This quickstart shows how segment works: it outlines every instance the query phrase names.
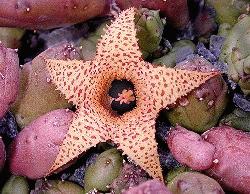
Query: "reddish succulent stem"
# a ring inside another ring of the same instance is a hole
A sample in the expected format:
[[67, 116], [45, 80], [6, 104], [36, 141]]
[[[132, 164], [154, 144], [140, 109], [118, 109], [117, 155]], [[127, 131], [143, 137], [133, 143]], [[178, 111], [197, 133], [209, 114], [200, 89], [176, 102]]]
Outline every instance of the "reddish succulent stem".
[[[93, 1], [85, 0], [38, 0], [2, 0], [0, 8], [0, 26], [13, 27], [18, 27], [30, 29], [48, 29], [77, 23], [82, 22], [94, 17], [101, 16], [108, 14], [110, 10], [111, 0], [91, 0]], [[188, 23], [189, 19], [187, 0], [170, 0], [166, 1], [162, 0], [113, 0], [122, 10], [131, 7], [144, 7], [152, 9], [160, 10], [164, 16], [166, 16], [169, 22], [178, 28], [183, 28]]]
[[182, 28], [186, 26], [189, 20], [189, 16], [188, 9], [187, 0], [116, 0], [117, 5], [122, 9], [125, 9], [131, 7], [137, 7], [137, 8], [141, 7], [145, 7], [151, 9], [160, 10], [163, 15], [166, 16], [168, 21], [176, 27], [178, 28]]
[[109, 0], [91, 0], [93, 1], [85, 0], [38, 0], [2, 0], [0, 8], [0, 26], [17, 27], [27, 28], [32, 29], [45, 29], [63, 26], [69, 24], [77, 23], [83, 21], [87, 20], [94, 17], [103, 15], [109, 11]]

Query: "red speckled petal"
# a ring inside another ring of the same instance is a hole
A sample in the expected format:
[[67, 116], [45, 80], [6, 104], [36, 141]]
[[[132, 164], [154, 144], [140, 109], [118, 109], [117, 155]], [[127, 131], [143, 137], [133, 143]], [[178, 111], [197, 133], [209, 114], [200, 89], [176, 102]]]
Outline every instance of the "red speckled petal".
[[[92, 62], [70, 61], [61, 61], [49, 60], [48, 65], [52, 78], [59, 90], [66, 95], [67, 98], [79, 107], [76, 118], [75, 118], [61, 147], [60, 152], [50, 172], [55, 170], [68, 162], [98, 143], [103, 141], [112, 140], [134, 161], [148, 172], [153, 177], [163, 180], [157, 150], [157, 144], [155, 138], [155, 121], [158, 114], [159, 110], [173, 103], [180, 97], [185, 95], [200, 85], [213, 76], [218, 74], [214, 72], [208, 73], [204, 73], [173, 69], [168, 69], [164, 67], [156, 67], [142, 60], [137, 41], [134, 20], [135, 10], [132, 8], [121, 13], [119, 17], [110, 25], [98, 46], [96, 58]], [[136, 108], [133, 110], [121, 116], [116, 115], [111, 109], [109, 102], [108, 92], [111, 84], [115, 79], [119, 80], [124, 79], [131, 81], [134, 84], [136, 97]]]
[[107, 131], [105, 127], [101, 121], [97, 119], [96, 120], [97, 116], [94, 116], [93, 112], [89, 116], [89, 112], [85, 110], [79, 110], [73, 121], [63, 142], [61, 146], [60, 147], [59, 153], [54, 163], [49, 172], [52, 172], [66, 164], [86, 151], [90, 148], [95, 146], [100, 142], [104, 142], [110, 139]]
[[211, 78], [219, 74], [216, 72], [210, 72], [206, 73], [195, 71], [190, 71], [163, 67], [159, 66], [154, 68], [149, 68], [147, 71], [148, 88], [150, 88], [150, 92], [151, 96], [154, 101], [154, 105], [156, 108], [156, 110], [160, 110], [176, 102], [179, 98], [184, 96]]
[[136, 30], [134, 21], [135, 17], [135, 8], [130, 8], [120, 13], [119, 17], [106, 29], [106, 33], [102, 37], [102, 38], [98, 44], [96, 59], [97, 61], [102, 62], [103, 59], [105, 59], [105, 63], [108, 64], [118, 62], [126, 63], [133, 62], [137, 62], [141, 61], [142, 54], [140, 51], [137, 41], [136, 34]]
[[144, 120], [138, 120], [135, 122], [128, 122], [124, 127], [117, 131], [117, 135], [113, 137], [114, 142], [118, 144], [118, 149], [123, 150], [123, 154], [128, 155], [130, 159], [132, 159], [135, 163], [141, 167], [151, 176], [158, 179], [163, 180], [161, 166], [160, 167], [159, 157], [157, 149], [157, 144], [155, 140], [155, 117], [150, 117], [146, 118], [139, 118]]
[[57, 88], [57, 90], [60, 90], [66, 97], [69, 101], [78, 106], [84, 99], [84, 95], [82, 95], [91, 78], [90, 74], [91, 68], [91, 62], [87, 60], [84, 64], [82, 61], [72, 60], [73, 61], [66, 60], [68, 61], [60, 60], [53, 60], [49, 59], [48, 61], [47, 59], [47, 66], [50, 73], [51, 77]]

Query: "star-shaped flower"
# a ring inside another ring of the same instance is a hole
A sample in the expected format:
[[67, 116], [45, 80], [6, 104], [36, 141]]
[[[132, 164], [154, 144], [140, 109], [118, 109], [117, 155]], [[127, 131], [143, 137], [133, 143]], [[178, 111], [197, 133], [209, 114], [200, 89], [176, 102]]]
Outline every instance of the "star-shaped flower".
[[[136, 12], [135, 8], [131, 8], [122, 12], [116, 20], [107, 28], [106, 33], [98, 43], [96, 57], [91, 61], [84, 62], [76, 61], [48, 60], [48, 67], [52, 78], [58, 89], [64, 94], [69, 101], [74, 103], [78, 109], [66, 136], [60, 148], [59, 153], [50, 171], [52, 172], [70, 161], [100, 142], [112, 140], [124, 154], [128, 155], [133, 161], [144, 169], [153, 177], [163, 180], [155, 136], [155, 120], [160, 110], [175, 102], [175, 101], [217, 74], [217, 72], [205, 73], [167, 68], [160, 66], [155, 66], [143, 60], [137, 41], [134, 19]], [[132, 81], [135, 89], [136, 101], [136, 106], [133, 110], [122, 115], [117, 115], [111, 108], [108, 93], [111, 83], [115, 80], [125, 80]]]

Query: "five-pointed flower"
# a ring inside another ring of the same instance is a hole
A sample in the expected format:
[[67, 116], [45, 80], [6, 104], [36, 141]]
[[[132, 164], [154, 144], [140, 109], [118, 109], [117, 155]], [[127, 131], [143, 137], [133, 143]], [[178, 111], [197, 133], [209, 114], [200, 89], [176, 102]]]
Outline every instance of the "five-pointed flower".
[[[137, 41], [134, 20], [136, 10], [132, 8], [122, 12], [116, 20], [107, 28], [106, 33], [98, 43], [96, 57], [91, 61], [76, 61], [48, 60], [48, 68], [52, 78], [57, 87], [66, 97], [69, 101], [74, 103], [77, 107], [77, 111], [66, 136], [60, 148], [59, 153], [53, 165], [49, 171], [52, 172], [70, 161], [100, 142], [111, 140], [128, 156], [138, 165], [148, 172], [152, 177], [156, 178], [163, 179], [157, 148], [157, 143], [155, 139], [155, 120], [160, 110], [174, 103], [178, 99], [193, 90], [212, 77], [218, 74], [215, 72], [205, 73], [167, 68], [159, 66], [155, 66], [143, 60]], [[117, 115], [111, 108], [108, 93], [111, 84], [115, 79], [120, 80], [124, 79], [132, 82], [135, 88], [136, 102], [136, 108], [121, 115]]]

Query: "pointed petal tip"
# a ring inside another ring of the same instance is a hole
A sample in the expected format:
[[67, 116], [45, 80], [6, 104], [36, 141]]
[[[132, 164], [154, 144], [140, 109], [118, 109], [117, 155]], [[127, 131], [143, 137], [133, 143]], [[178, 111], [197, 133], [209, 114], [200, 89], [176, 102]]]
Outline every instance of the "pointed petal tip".
[[98, 42], [97, 46], [96, 57], [95, 56], [96, 61], [110, 60], [120, 62], [134, 61], [139, 62], [142, 54], [139, 48], [138, 42], [136, 36], [136, 29], [134, 20], [135, 18], [135, 8], [129, 8], [129, 9], [122, 11], [116, 19], [104, 30], [105, 34], [102, 37]]
[[217, 76], [221, 76], [221, 73], [219, 71], [215, 70], [205, 73], [206, 74], [208, 79], [207, 80], [211, 79], [212, 78]]

